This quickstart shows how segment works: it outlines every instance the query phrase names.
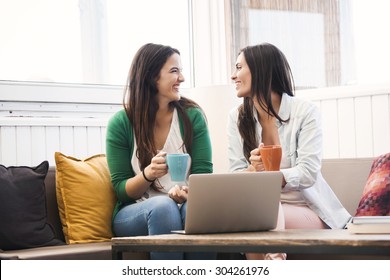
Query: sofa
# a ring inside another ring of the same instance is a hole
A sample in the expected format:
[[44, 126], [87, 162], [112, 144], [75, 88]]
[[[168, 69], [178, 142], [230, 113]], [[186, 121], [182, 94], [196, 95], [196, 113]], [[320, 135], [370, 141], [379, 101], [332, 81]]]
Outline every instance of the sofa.
[[[327, 159], [323, 160], [323, 164], [322, 171], [325, 178], [348, 211], [353, 216], [355, 212], [365, 186], [373, 159], [371, 158], [358, 158], [354, 159]], [[96, 242], [77, 244], [69, 244], [57, 246], [50, 246], [27, 249], [14, 250], [4, 251], [0, 250], [0, 259], [41, 259], [45, 260], [52, 259], [59, 259], [63, 260], [70, 259], [74, 260], [89, 259], [97, 260], [106, 259], [111, 259], [111, 241]], [[45, 179], [45, 185], [48, 223], [53, 227], [57, 239], [61, 240], [65, 242], [56, 196], [56, 172], [55, 167], [49, 167], [47, 175]], [[124, 259], [146, 259], [149, 257], [145, 254], [133, 254], [124, 255]], [[220, 258], [230, 258], [230, 256], [223, 256]]]

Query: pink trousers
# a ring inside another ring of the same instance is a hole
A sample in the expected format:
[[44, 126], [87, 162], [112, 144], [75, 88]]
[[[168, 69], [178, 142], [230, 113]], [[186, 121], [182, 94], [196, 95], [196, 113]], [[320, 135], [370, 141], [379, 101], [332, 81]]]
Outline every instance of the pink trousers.
[[[307, 206], [294, 205], [294, 204], [281, 203], [279, 209], [278, 220], [276, 228], [277, 230], [290, 229], [328, 229], [329, 227]], [[287, 256], [285, 253], [268, 253], [264, 254], [254, 253], [247, 253], [246, 258], [250, 260], [258, 259], [275, 260], [285, 260]]]

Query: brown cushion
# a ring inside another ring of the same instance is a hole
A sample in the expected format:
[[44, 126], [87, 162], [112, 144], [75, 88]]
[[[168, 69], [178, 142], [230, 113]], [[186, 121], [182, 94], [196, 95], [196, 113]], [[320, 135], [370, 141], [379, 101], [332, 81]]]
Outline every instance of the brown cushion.
[[31, 249], [12, 251], [7, 251], [5, 256], [11, 257], [15, 259], [40, 260], [87, 260], [112, 259], [111, 242], [94, 242], [96, 243], [74, 244], [62, 246], [51, 246]]

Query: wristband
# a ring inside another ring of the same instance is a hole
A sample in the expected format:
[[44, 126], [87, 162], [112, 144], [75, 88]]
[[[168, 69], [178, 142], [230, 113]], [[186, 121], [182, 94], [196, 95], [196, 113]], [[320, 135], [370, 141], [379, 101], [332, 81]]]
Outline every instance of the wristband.
[[148, 179], [146, 176], [144, 170], [146, 169], [142, 170], [142, 174], [144, 178], [147, 182], [153, 183], [155, 180], [156, 179], [152, 180]]

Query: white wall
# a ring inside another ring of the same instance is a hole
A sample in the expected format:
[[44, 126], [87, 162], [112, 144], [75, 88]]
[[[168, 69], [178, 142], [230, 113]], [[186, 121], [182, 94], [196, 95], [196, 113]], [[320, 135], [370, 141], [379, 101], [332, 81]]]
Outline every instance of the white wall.
[[[54, 166], [54, 152], [58, 151], [77, 157], [85, 157], [98, 153], [105, 153], [105, 130], [108, 118], [120, 108], [122, 89], [113, 87], [105, 89], [113, 96], [112, 103], [99, 102], [99, 93], [94, 100], [93, 95], [88, 98], [79, 98], [85, 103], [75, 103], [73, 97], [79, 92], [88, 96], [89, 91], [94, 92], [92, 88], [83, 86], [68, 88], [53, 87], [47, 84], [37, 85], [16, 85], [3, 87], [0, 81], [0, 163], [4, 165], [35, 165], [46, 159]], [[307, 90], [298, 92], [297, 96], [314, 101], [320, 108], [322, 113], [324, 137], [324, 158], [356, 158], [377, 156], [383, 153], [390, 152], [390, 84], [372, 87], [350, 87], [330, 88], [318, 90]], [[202, 106], [206, 113], [210, 129], [213, 151], [214, 171], [220, 173], [228, 171], [227, 150], [226, 123], [229, 110], [241, 102], [236, 96], [232, 85], [220, 85], [194, 88], [182, 93], [196, 101]], [[66, 90], [69, 94], [69, 103], [44, 102], [40, 99], [51, 99], [50, 95], [55, 95], [55, 90]], [[34, 102], [29, 102], [14, 100], [19, 94], [29, 94], [32, 89], [42, 94], [36, 94]]]
[[4, 165], [36, 165], [47, 159], [51, 165], [55, 165], [54, 158], [54, 152], [59, 151], [69, 155], [82, 158], [98, 153], [105, 153], [105, 131], [108, 118], [115, 112], [121, 108], [122, 88], [114, 86], [99, 86], [72, 84], [30, 83], [5, 82], [0, 80], [0, 163]]
[[[96, 153], [105, 153], [105, 134], [108, 118], [115, 112], [122, 108], [120, 104], [122, 89], [114, 87], [104, 89], [112, 94], [113, 98], [109, 104], [100, 102], [98, 94], [95, 99], [89, 95], [89, 91], [94, 91], [88, 86], [73, 86], [69, 88], [67, 84], [62, 88], [54, 87], [49, 84], [5, 84], [0, 84], [0, 89], [2, 93], [0, 97], [0, 163], [4, 165], [37, 165], [43, 160], [48, 159], [51, 165], [55, 165], [53, 153], [57, 151], [83, 159]], [[240, 100], [236, 97], [232, 85], [221, 85], [217, 86], [201, 87], [183, 91], [183, 95], [193, 99], [201, 105], [206, 114], [209, 126], [213, 149], [214, 172], [228, 172], [226, 122], [230, 109], [239, 104]], [[55, 100], [56, 91], [68, 91], [68, 104], [63, 100], [59, 103], [48, 100]], [[29, 90], [37, 92], [34, 102], [26, 102], [14, 99], [24, 99]], [[78, 98], [86, 103], [77, 103], [72, 98], [77, 96], [77, 91], [81, 94]], [[116, 99], [117, 104], [111, 103]], [[96, 101], [95, 105], [90, 103]], [[80, 97], [85, 94], [85, 98]]]
[[228, 114], [231, 109], [241, 103], [240, 99], [236, 97], [235, 91], [232, 85], [220, 85], [218, 86], [201, 87], [190, 90], [186, 96], [198, 102], [205, 112], [207, 117], [212, 144], [214, 171], [216, 173], [224, 173], [228, 172], [228, 160], [227, 147], [228, 143], [226, 129]]
[[[322, 116], [323, 140], [323, 157], [328, 159], [337, 158], [360, 158], [373, 157], [390, 152], [390, 85], [377, 85], [373, 86], [351, 86], [297, 91], [297, 97], [309, 100], [315, 103], [320, 109]], [[243, 101], [236, 97], [235, 91], [232, 85], [219, 85], [192, 89], [188, 95], [199, 103], [205, 110], [209, 124], [213, 150], [214, 171], [219, 173], [228, 171], [226, 125], [229, 110]]]

